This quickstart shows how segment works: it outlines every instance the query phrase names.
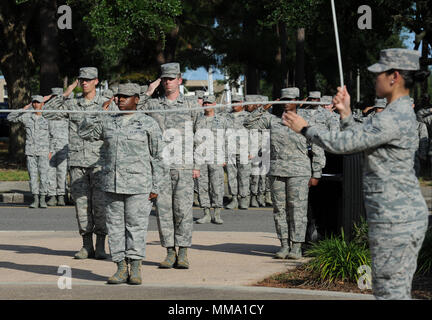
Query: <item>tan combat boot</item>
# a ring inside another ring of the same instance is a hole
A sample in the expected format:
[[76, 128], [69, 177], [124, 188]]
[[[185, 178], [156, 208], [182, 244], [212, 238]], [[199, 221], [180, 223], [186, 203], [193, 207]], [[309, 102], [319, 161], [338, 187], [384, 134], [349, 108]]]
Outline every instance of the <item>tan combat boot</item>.
[[189, 269], [189, 262], [187, 258], [187, 248], [185, 247], [180, 247], [179, 249], [177, 261], [176, 268], [181, 269]]
[[87, 234], [82, 236], [83, 240], [83, 246], [80, 250], [80, 251], [75, 254], [74, 258], [77, 259], [83, 259], [92, 258], [95, 256], [95, 252], [93, 246], [93, 239], [92, 234]]
[[117, 270], [115, 274], [108, 279], [107, 283], [110, 284], [117, 284], [126, 283], [128, 280], [129, 276], [128, 272], [128, 268], [126, 260], [121, 260], [123, 261], [117, 262]]
[[204, 216], [196, 221], [196, 223], [200, 224], [209, 223], [211, 220], [210, 208], [204, 208]]
[[141, 260], [130, 260], [130, 274], [129, 278], [128, 283], [134, 285], [138, 285], [142, 284], [142, 272], [141, 267], [142, 265]]
[[172, 268], [173, 268], [176, 262], [177, 258], [177, 254], [175, 248], [176, 247], [171, 247], [167, 248], [167, 255], [164, 261], [160, 263], [159, 268], [167, 269]]
[[220, 216], [221, 210], [221, 208], [215, 208], [214, 211], [214, 217], [212, 219], [212, 223], [219, 224], [223, 224], [223, 221]]

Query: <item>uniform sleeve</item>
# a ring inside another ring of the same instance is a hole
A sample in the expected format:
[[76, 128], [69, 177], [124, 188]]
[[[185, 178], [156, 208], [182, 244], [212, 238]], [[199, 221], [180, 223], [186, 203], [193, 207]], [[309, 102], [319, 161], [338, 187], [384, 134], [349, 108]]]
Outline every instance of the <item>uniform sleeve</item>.
[[245, 117], [244, 124], [245, 128], [250, 129], [266, 129], [270, 128], [271, 116], [267, 111], [262, 108], [259, 108], [253, 111], [254, 112], [249, 113], [247, 117]]
[[345, 131], [334, 130], [330, 131], [324, 130], [313, 125], [307, 130], [306, 135], [311, 141], [329, 152], [337, 154], [349, 154], [363, 151], [369, 149], [378, 147], [389, 142], [398, 137], [399, 131], [398, 132], [399, 125], [392, 119], [391, 115], [382, 113], [367, 119], [364, 123], [357, 125], [352, 125], [354, 122], [351, 114], [348, 118], [341, 121], [341, 126], [345, 127]]
[[[53, 98], [46, 102], [44, 106], [44, 110], [71, 110], [70, 106], [73, 100], [71, 99], [66, 99], [61, 95], [60, 95]], [[69, 113], [65, 112], [57, 112], [53, 113], [43, 112], [42, 114], [46, 119], [51, 120], [61, 120], [69, 117]]]
[[427, 159], [429, 144], [429, 140], [427, 128], [425, 124], [420, 122], [419, 125], [419, 145], [418, 154], [420, 158], [420, 159], [425, 160]]
[[152, 193], [159, 194], [161, 190], [160, 189], [160, 183], [164, 177], [163, 151], [164, 145], [162, 138], [162, 133], [157, 123], [152, 119], [153, 124], [151, 128], [148, 133], [149, 141], [149, 149], [151, 158], [152, 174]]
[[92, 115], [87, 115], [81, 123], [78, 129], [78, 135], [83, 139], [91, 141], [100, 140], [104, 139], [103, 138], [103, 125], [102, 120], [100, 116]]
[[315, 144], [311, 144], [311, 150], [312, 156], [311, 160], [312, 178], [320, 179], [322, 175], [322, 169], [325, 167], [326, 163], [326, 159], [324, 149]]
[[418, 111], [416, 115], [418, 120], [418, 121], [422, 122], [426, 124], [430, 124], [432, 121], [432, 108], [425, 108], [418, 110]]
[[18, 109], [20, 110], [10, 112], [7, 117], [7, 119], [9, 122], [16, 123], [20, 123], [18, 122], [24, 123], [27, 116], [28, 115], [30, 115], [30, 113], [26, 113], [21, 111], [24, 109]]

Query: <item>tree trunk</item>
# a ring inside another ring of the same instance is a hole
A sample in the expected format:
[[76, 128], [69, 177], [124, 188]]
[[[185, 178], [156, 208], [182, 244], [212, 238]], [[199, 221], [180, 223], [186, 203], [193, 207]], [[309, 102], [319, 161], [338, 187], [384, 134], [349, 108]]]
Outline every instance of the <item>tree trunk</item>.
[[273, 78], [273, 84], [272, 93], [274, 99], [280, 97], [280, 93], [281, 89], [287, 87], [287, 65], [286, 61], [287, 39], [286, 28], [284, 23], [280, 23], [274, 26], [274, 30], [279, 40], [279, 44], [277, 52], [275, 56], [275, 67], [274, 71], [275, 75]]
[[259, 76], [258, 71], [256, 67], [248, 64], [246, 67], [246, 91], [245, 95], [248, 94], [258, 94], [259, 92]]
[[299, 28], [298, 30], [297, 28], [296, 41], [296, 57], [295, 80], [295, 84], [300, 90], [301, 92], [304, 88], [305, 84], [305, 52], [304, 48], [305, 44], [304, 45], [305, 39], [305, 28]]
[[41, 5], [39, 13], [40, 28], [41, 34], [40, 70], [40, 94], [45, 96], [51, 92], [51, 88], [59, 86], [58, 48], [58, 32], [56, 16], [57, 10], [57, 0], [41, 0]]
[[[2, 45], [0, 47], [0, 68], [4, 74], [8, 91], [8, 103], [10, 109], [18, 109], [29, 103], [31, 96], [31, 90], [30, 79], [34, 71], [34, 59], [28, 47], [26, 39], [26, 33], [29, 22], [35, 10], [36, 5], [35, 2], [28, 2], [24, 4], [18, 5], [12, 0], [0, 2], [0, 41]], [[24, 130], [22, 126], [17, 124], [11, 124], [9, 140], [9, 157], [18, 163], [25, 164], [25, 156], [24, 152], [25, 146], [25, 141]]]

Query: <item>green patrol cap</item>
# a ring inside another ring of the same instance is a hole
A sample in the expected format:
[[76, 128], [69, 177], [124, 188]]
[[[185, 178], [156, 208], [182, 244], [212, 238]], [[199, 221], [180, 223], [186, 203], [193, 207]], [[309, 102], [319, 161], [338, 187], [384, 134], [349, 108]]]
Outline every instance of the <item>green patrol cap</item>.
[[116, 95], [132, 96], [136, 95], [140, 95], [141, 89], [139, 85], [134, 83], [128, 83], [124, 84], [119, 84], [117, 93]]
[[94, 67], [83, 67], [79, 69], [79, 74], [78, 79], [94, 79], [98, 78], [98, 69]]
[[44, 97], [40, 95], [33, 95], [32, 98], [32, 102], [37, 101], [35, 102], [42, 103], [44, 102]]
[[179, 73], [180, 75], [180, 64], [178, 63], [167, 63], [161, 65], [161, 78], [176, 78]]
[[216, 101], [216, 97], [213, 95], [204, 95], [203, 99], [203, 103], [215, 103]]
[[53, 88], [51, 88], [51, 95], [57, 95], [55, 96], [63, 95], [63, 88], [57, 87]]
[[296, 87], [292, 87], [290, 88], [285, 88], [281, 89], [281, 99], [294, 99], [299, 97], [300, 93], [299, 89]]
[[392, 69], [405, 70], [410, 70], [414, 71], [420, 69], [420, 65], [419, 61], [420, 55], [419, 51], [400, 48], [394, 48], [390, 49], [380, 50], [380, 58], [379, 62], [372, 65], [368, 67], [369, 72], [379, 73], [387, 71]]

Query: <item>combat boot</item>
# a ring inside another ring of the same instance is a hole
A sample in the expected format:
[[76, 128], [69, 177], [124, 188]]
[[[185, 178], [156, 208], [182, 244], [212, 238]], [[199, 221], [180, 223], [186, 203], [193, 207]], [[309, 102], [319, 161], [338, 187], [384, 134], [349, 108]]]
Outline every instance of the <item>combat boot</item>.
[[275, 254], [274, 258], [277, 259], [286, 259], [290, 251], [289, 245], [288, 243], [288, 239], [282, 239], [281, 242], [281, 249], [277, 252]]
[[257, 200], [260, 207], [266, 207], [266, 205], [265, 198], [263, 194], [259, 194], [257, 197]]
[[180, 247], [179, 250], [178, 257], [176, 265], [176, 268], [181, 269], [189, 269], [189, 262], [187, 258], [187, 248], [185, 247]]
[[40, 195], [39, 207], [42, 208], [47, 208], [47, 203], [45, 201], [45, 195]]
[[239, 202], [238, 208], [244, 210], [248, 209], [249, 207], [249, 197], [247, 196], [245, 197], [240, 197]]
[[204, 208], [204, 216], [198, 220], [195, 222], [199, 224], [209, 223], [211, 220], [210, 208]]
[[252, 195], [250, 203], [250, 207], [259, 207], [259, 204], [257, 200], [257, 196], [253, 195]]
[[214, 217], [212, 219], [212, 223], [219, 224], [223, 224], [223, 221], [220, 216], [221, 210], [221, 208], [215, 208], [214, 211]]
[[298, 242], [294, 242], [292, 243], [292, 247], [290, 251], [290, 252], [287, 257], [289, 259], [298, 259], [302, 258], [302, 249], [301, 247], [302, 243]]
[[164, 261], [160, 263], [159, 268], [167, 269], [171, 268], [175, 265], [177, 258], [177, 254], [175, 248], [176, 247], [170, 247], [168, 248], [167, 249], [167, 255]]
[[108, 258], [108, 256], [106, 252], [105, 251], [105, 240], [106, 236], [104, 235], [96, 235], [96, 243], [95, 258], [99, 260], [103, 260]]
[[128, 272], [128, 268], [126, 260], [121, 260], [123, 261], [117, 262], [117, 270], [115, 274], [108, 279], [107, 283], [110, 284], [117, 284], [126, 283], [128, 280], [129, 275]]
[[141, 260], [130, 260], [130, 274], [129, 278], [128, 283], [134, 285], [138, 285], [142, 284], [142, 274], [141, 267], [142, 265]]
[[234, 197], [233, 195], [231, 202], [224, 208], [229, 209], [233, 209], [237, 208], [238, 204], [237, 198], [236, 194]]
[[34, 199], [32, 203], [30, 204], [29, 208], [38, 208], [39, 206], [39, 195], [35, 194], [34, 196], [33, 194]]
[[265, 197], [265, 201], [266, 205], [271, 206], [273, 205], [271, 196], [271, 192], [266, 192]]
[[63, 206], [67, 205], [65, 203], [65, 199], [63, 195], [59, 195], [58, 198], [57, 205], [59, 206]]
[[57, 204], [57, 200], [55, 194], [54, 196], [50, 196], [49, 200], [47, 201], [47, 205], [50, 206], [56, 206]]
[[83, 240], [83, 246], [80, 250], [80, 251], [75, 254], [74, 258], [77, 259], [83, 259], [92, 258], [96, 255], [95, 254], [93, 246], [93, 239], [92, 234], [87, 234], [82, 236]]

